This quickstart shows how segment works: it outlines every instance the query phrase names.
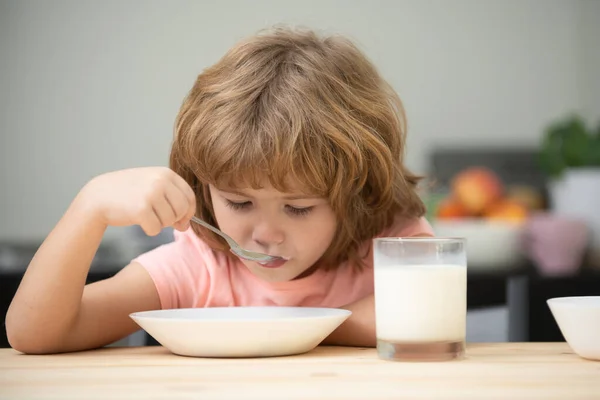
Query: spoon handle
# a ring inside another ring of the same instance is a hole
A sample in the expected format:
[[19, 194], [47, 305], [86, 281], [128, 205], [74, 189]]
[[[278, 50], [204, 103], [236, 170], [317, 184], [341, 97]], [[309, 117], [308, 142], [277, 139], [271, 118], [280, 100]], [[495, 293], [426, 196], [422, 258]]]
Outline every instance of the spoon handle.
[[239, 247], [235, 241], [223, 232], [202, 220], [195, 216], [192, 216], [191, 220], [196, 223], [203, 226], [224, 238], [229, 244], [230, 246]]

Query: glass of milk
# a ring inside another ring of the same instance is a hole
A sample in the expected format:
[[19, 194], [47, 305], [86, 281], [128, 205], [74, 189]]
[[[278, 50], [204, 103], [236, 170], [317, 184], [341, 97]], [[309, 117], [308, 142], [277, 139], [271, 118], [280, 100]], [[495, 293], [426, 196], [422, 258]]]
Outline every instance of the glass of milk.
[[466, 325], [467, 270], [465, 240], [461, 238], [376, 238], [373, 245], [377, 351], [380, 358], [388, 360], [407, 361], [438, 361], [459, 359], [464, 356]]

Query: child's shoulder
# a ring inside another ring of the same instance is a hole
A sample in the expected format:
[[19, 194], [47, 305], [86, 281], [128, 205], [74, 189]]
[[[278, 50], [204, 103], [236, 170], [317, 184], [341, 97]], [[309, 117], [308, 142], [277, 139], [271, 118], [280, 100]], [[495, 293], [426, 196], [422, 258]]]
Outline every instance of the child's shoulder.
[[134, 260], [148, 267], [154, 266], [161, 269], [167, 266], [170, 268], [198, 270], [199, 264], [204, 264], [205, 268], [212, 269], [217, 265], [227, 265], [227, 258], [224, 254], [213, 249], [200, 237], [190, 228], [183, 232], [175, 230], [173, 234], [173, 241], [158, 247], [139, 256]]
[[149, 274], [153, 280], [160, 298], [162, 308], [175, 308], [204, 307], [208, 299], [208, 293], [214, 293], [213, 288], [227, 281], [230, 264], [225, 254], [214, 250], [190, 228], [184, 232], [174, 231], [174, 240], [142, 254], [133, 260], [142, 266]]
[[208, 243], [195, 233], [195, 232], [191, 227], [184, 231], [173, 230], [174, 243], [177, 243], [181, 246], [186, 247], [200, 253], [206, 253], [211, 255], [215, 254], [214, 250], [208, 245]]

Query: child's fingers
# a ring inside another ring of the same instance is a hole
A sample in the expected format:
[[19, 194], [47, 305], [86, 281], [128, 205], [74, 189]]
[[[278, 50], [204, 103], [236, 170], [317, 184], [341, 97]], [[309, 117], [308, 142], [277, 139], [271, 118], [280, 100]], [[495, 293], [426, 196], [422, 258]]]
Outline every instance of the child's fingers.
[[186, 231], [189, 227], [189, 222], [185, 221], [177, 221], [173, 226], [173, 228], [177, 230], [182, 232]]
[[146, 208], [144, 212], [141, 216], [139, 224], [145, 233], [149, 236], [154, 236], [158, 235], [161, 231], [163, 227], [161, 222], [154, 208], [149, 204]]
[[173, 223], [176, 223], [184, 219], [189, 212], [189, 203], [187, 199], [180, 189], [175, 185], [173, 184], [168, 186], [165, 193], [165, 197], [170, 206], [172, 210], [174, 215], [174, 219]]
[[[174, 172], [172, 181], [181, 191], [187, 200], [189, 206], [195, 209], [196, 203], [196, 196], [193, 190], [190, 186], [182, 177], [175, 173]], [[191, 214], [190, 217], [191, 219]]]
[[166, 197], [166, 192], [161, 191], [156, 193], [153, 197], [151, 202], [154, 212], [158, 219], [160, 223], [161, 229], [167, 227], [172, 226], [177, 220], [175, 212]]
[[189, 212], [188, 212], [180, 219], [173, 225], [175, 229], [177, 229], [181, 231], [184, 231], [188, 229], [190, 225], [190, 221], [191, 217], [194, 215], [192, 212], [191, 216]]
[[178, 220], [181, 224], [181, 230], [186, 230], [189, 226], [189, 222], [192, 217], [196, 214], [196, 197], [193, 191], [189, 186], [181, 177], [177, 176], [174, 181], [181, 194], [187, 200], [185, 212]]

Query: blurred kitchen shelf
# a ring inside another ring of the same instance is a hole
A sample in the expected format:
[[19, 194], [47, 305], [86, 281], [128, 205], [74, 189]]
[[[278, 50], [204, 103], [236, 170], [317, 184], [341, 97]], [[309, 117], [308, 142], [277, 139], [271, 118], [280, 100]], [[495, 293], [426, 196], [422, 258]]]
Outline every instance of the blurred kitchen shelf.
[[429, 162], [429, 172], [437, 185], [442, 188], [449, 186], [452, 179], [455, 175], [466, 168], [473, 166], [482, 166], [492, 169], [502, 181], [509, 185], [514, 184], [530, 186], [540, 191], [545, 198], [547, 194], [547, 178], [538, 165], [537, 154], [537, 148], [518, 147], [514, 148], [508, 147], [504, 148], [485, 146], [468, 148], [462, 147], [437, 147], [431, 152]]

